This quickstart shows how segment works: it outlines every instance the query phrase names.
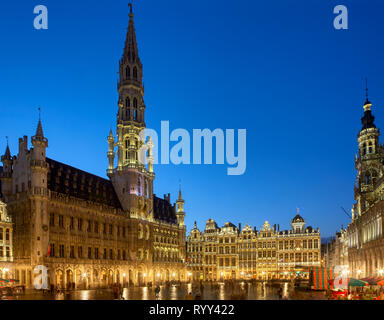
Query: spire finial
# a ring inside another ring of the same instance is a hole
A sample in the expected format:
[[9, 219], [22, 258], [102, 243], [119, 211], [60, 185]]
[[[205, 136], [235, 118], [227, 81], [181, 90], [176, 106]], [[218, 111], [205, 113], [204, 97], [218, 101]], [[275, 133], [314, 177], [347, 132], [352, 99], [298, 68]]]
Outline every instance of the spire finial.
[[132, 0], [130, 0], [128, 4], [128, 5], [130, 9], [130, 14], [134, 14], [133, 13], [132, 11], [133, 11], [132, 7], [133, 5]]
[[367, 77], [365, 78], [366, 82], [366, 90], [365, 88], [366, 92], [366, 99], [368, 102], [368, 81]]
[[41, 119], [41, 107], [38, 107], [39, 117], [39, 122]]
[[8, 136], [4, 137], [6, 138], [7, 145], [8, 147], [9, 143]]
[[182, 199], [181, 186], [181, 179], [179, 179], [179, 193], [178, 200], [180, 201], [184, 200]]
[[299, 208], [297, 206], [297, 214], [299, 214]]
[[8, 136], [6, 136], [7, 146], [6, 145], [5, 158], [7, 159], [11, 159], [11, 156], [9, 147]]

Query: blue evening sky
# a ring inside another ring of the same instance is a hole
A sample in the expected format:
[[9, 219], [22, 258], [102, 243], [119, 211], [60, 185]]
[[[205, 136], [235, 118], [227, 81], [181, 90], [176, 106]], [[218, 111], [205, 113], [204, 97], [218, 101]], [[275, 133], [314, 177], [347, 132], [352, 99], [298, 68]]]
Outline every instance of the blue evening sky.
[[[383, 30], [384, 2], [380, 0], [337, 0], [248, 1], [206, 0], [183, 1], [177, 0], [138, 0], [134, 2], [135, 23], [140, 56], [144, 66], [146, 113], [146, 126], [159, 130], [161, 120], [169, 120], [171, 129], [184, 128], [190, 131], [194, 128], [247, 129], [247, 170], [243, 176], [226, 176], [227, 165], [160, 165], [156, 166], [155, 193], [159, 196], [169, 192], [175, 201], [180, 178], [185, 201], [186, 221], [189, 231], [195, 219], [201, 229], [210, 216], [221, 226], [228, 221], [260, 227], [265, 220], [287, 229], [297, 206], [309, 225], [320, 228], [323, 236], [330, 236], [349, 220], [340, 207], [349, 211], [353, 204], [353, 188], [355, 179], [354, 158], [357, 148], [356, 140], [363, 111], [365, 77], [369, 78], [369, 94], [378, 127], [384, 127], [384, 59]], [[50, 1], [31, 0], [15, 1], [2, 1], [0, 24], [1, 49], [0, 54], [0, 152], [4, 152], [8, 134], [12, 154], [16, 154], [19, 136], [34, 134], [38, 118], [37, 107], [41, 106], [44, 131], [49, 140], [47, 156], [106, 178], [107, 158], [107, 136], [111, 124], [115, 128], [118, 95], [116, 89], [118, 62], [122, 53], [128, 21], [127, 0], [99, 1], [82, 0]], [[33, 29], [33, 7], [40, 4], [47, 5], [49, 12], [49, 30]], [[345, 4], [349, 11], [349, 30], [333, 29], [333, 7], [339, 4]]]

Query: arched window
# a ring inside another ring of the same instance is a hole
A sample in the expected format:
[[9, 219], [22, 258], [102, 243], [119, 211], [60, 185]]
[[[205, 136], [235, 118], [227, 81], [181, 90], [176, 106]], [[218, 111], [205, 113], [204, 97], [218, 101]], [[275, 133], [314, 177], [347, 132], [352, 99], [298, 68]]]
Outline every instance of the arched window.
[[372, 183], [375, 183], [377, 175], [376, 171], [373, 170], [371, 176]]
[[372, 142], [369, 142], [369, 145], [368, 152], [371, 153], [373, 152], [373, 149]]
[[133, 69], [133, 78], [136, 79], [137, 79], [137, 69], [135, 66]]
[[126, 107], [129, 108], [130, 106], [130, 100], [128, 96], [126, 99]]
[[362, 147], [362, 154], [363, 156], [366, 155], [366, 144], [364, 143]]
[[138, 118], [137, 105], [137, 98], [134, 98], [133, 103], [134, 110], [133, 113], [133, 117], [136, 122]]
[[148, 240], [150, 236], [150, 230], [148, 225], [147, 224], [145, 229], [146, 229], [145, 239]]
[[131, 78], [130, 77], [130, 72], [131, 74], [130, 69], [130, 68], [131, 67], [127, 66], [125, 71], [127, 72], [125, 72], [126, 78], [127, 79]]
[[141, 196], [142, 195], [141, 186], [141, 179], [139, 176], [138, 181], [138, 195]]
[[145, 187], [144, 185], [145, 191], [145, 197], [148, 198], [149, 197], [148, 184], [147, 180], [145, 178]]

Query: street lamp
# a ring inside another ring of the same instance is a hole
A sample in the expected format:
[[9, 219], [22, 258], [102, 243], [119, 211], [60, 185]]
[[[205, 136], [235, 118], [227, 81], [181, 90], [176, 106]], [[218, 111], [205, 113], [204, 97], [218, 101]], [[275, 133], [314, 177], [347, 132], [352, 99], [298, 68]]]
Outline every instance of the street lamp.
[[379, 270], [378, 271], [379, 275], [382, 276], [384, 271], [381, 269]]

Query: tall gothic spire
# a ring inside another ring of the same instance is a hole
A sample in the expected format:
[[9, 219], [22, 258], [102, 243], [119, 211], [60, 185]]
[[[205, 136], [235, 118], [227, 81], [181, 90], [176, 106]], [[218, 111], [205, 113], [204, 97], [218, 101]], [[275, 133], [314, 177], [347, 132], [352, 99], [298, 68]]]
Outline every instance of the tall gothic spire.
[[135, 30], [133, 18], [134, 16], [132, 10], [132, 3], [129, 3], [130, 10], [129, 17], [129, 23], [126, 38], [123, 56], [123, 58], [128, 59], [128, 61], [132, 63], [136, 61], [139, 65], [140, 63], [140, 59], [139, 59], [137, 43]]

